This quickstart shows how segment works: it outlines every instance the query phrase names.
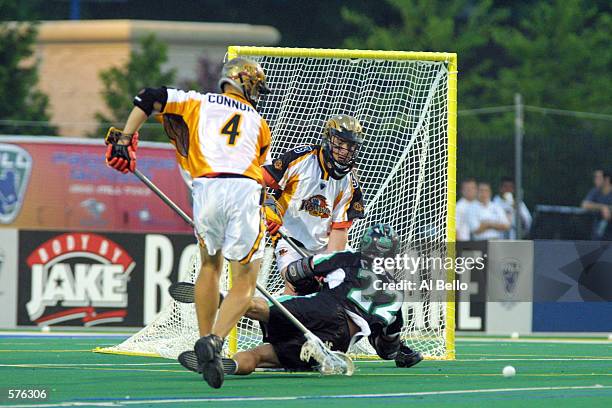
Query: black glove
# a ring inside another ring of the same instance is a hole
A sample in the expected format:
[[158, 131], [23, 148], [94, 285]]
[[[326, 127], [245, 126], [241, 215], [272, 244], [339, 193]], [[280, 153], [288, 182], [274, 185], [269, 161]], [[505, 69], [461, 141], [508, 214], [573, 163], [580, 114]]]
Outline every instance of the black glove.
[[288, 265], [286, 272], [286, 279], [295, 289], [298, 296], [304, 296], [316, 292], [320, 289], [320, 283], [316, 280], [313, 269], [310, 267], [312, 257], [308, 257], [293, 262]]

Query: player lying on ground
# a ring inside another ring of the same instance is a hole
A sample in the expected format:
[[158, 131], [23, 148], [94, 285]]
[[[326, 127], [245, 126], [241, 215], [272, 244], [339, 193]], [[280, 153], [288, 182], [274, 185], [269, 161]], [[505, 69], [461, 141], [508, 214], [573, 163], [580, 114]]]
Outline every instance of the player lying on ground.
[[[271, 137], [267, 122], [254, 110], [261, 94], [269, 93], [264, 72], [258, 63], [244, 58], [235, 58], [224, 65], [219, 83], [222, 93], [202, 93], [166, 88], [145, 88], [134, 99], [134, 106], [122, 131], [111, 129], [106, 140], [108, 144], [106, 158], [108, 165], [121, 172], [134, 171], [136, 164], [137, 132], [153, 111], [160, 112], [165, 130], [176, 149], [178, 162], [193, 178], [193, 212], [196, 236], [200, 245], [201, 268], [195, 284], [196, 308], [200, 337], [194, 347], [199, 363], [205, 367], [204, 378], [212, 387], [217, 388], [223, 384], [223, 370], [221, 356], [223, 340], [245, 312], [254, 293], [263, 250], [262, 240], [265, 230], [261, 214], [263, 176], [261, 166], [268, 160]], [[219, 305], [218, 290], [223, 258], [231, 261], [233, 285], [217, 314]]]
[[[265, 208], [269, 234], [273, 236], [283, 224], [287, 232], [307, 253], [312, 254], [345, 250], [348, 239], [348, 230], [354, 219], [364, 218], [364, 209], [361, 191], [355, 176], [352, 171], [359, 149], [363, 141], [362, 127], [358, 120], [350, 115], [334, 115], [326, 122], [323, 132], [321, 144], [302, 146], [288, 151], [264, 167], [264, 176], [267, 186], [275, 189], [273, 198], [266, 199]], [[275, 253], [278, 270], [284, 278], [287, 265], [301, 257], [288, 243], [281, 239], [277, 243]], [[285, 293], [296, 294], [288, 286]]]
[[[375, 290], [372, 285], [375, 278], [387, 282], [395, 281], [392, 274], [376, 275], [371, 270], [372, 260], [376, 257], [393, 257], [398, 251], [398, 237], [390, 226], [379, 224], [367, 229], [361, 240], [361, 252], [348, 251], [315, 255], [295, 261], [288, 266], [287, 279], [297, 288], [304, 292], [318, 290], [319, 284], [315, 277], [324, 277], [324, 283], [319, 291], [307, 296], [283, 296], [278, 300], [301, 322], [324, 342], [331, 344], [331, 349], [346, 352], [352, 344], [366, 335], [380, 357], [387, 360], [395, 360], [397, 367], [411, 367], [422, 360], [422, 355], [401, 344], [400, 333], [403, 323], [401, 310], [403, 292]], [[263, 298], [253, 298], [245, 315], [261, 323], [265, 344], [235, 354], [232, 359], [223, 359], [226, 374], [246, 375], [258, 368], [283, 368], [295, 370], [313, 369], [314, 360], [302, 361], [299, 355], [305, 339], [301, 332], [275, 307], [269, 305]], [[178, 360], [187, 368], [198, 372], [207, 369], [198, 364], [193, 351], [182, 353]]]

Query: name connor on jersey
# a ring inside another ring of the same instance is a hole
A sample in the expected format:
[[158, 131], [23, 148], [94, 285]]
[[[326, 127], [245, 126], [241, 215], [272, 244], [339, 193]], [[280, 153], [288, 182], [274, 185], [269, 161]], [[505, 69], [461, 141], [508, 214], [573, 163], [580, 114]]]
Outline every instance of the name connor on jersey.
[[213, 103], [226, 106], [227, 107], [243, 111], [255, 112], [255, 110], [250, 106], [235, 99], [226, 96], [221, 94], [209, 94], [207, 99], [209, 103]]

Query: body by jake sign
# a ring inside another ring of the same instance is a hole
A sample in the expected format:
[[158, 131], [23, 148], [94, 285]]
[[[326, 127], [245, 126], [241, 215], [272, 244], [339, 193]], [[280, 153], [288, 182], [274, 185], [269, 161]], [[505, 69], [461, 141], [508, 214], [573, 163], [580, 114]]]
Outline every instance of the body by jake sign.
[[[17, 325], [40, 325], [86, 326], [101, 325], [139, 327], [151, 320], [169, 300], [167, 289], [170, 284], [180, 278], [185, 279], [191, 269], [191, 257], [198, 249], [192, 234], [109, 234], [101, 232], [51, 232], [20, 231], [19, 236], [19, 268]], [[179, 271], [183, 271], [183, 276], [179, 277]]]
[[141, 317], [136, 312], [139, 308], [134, 303], [137, 299], [136, 289], [142, 286], [141, 279], [135, 271], [138, 264], [142, 263], [137, 254], [142, 253], [142, 248], [135, 244], [134, 236], [127, 234], [105, 234], [70, 232], [66, 233], [21, 231], [20, 236], [20, 269], [18, 294], [19, 298], [18, 325], [80, 325], [89, 326], [105, 324], [137, 325]]

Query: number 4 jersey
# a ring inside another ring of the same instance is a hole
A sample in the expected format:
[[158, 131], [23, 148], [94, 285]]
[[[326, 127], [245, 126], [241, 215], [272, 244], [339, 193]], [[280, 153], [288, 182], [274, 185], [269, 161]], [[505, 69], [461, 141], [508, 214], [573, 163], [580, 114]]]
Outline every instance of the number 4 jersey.
[[194, 178], [224, 173], [239, 174], [253, 179], [261, 184], [263, 180], [261, 166], [269, 161], [269, 154], [271, 139], [270, 131], [266, 122], [245, 98], [235, 93], [225, 93], [221, 94], [211, 93], [203, 94], [193, 91], [186, 92], [182, 90], [167, 88], [167, 101], [161, 114], [164, 128], [177, 150], [177, 161]]

